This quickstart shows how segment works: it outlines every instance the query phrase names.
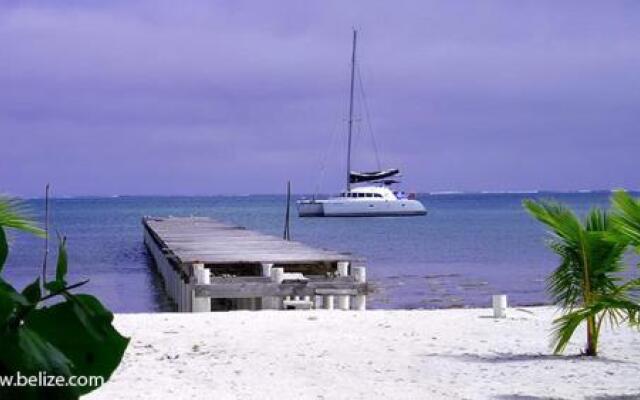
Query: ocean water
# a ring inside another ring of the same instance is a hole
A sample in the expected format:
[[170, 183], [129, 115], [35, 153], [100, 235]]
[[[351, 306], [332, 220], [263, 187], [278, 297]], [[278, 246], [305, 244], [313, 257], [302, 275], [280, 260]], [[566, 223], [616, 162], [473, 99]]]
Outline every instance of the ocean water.
[[[606, 192], [588, 193], [476, 194], [419, 195], [430, 213], [424, 217], [369, 218], [299, 218], [292, 208], [292, 238], [309, 244], [355, 254], [367, 260], [368, 277], [374, 289], [367, 304], [371, 308], [408, 309], [489, 306], [491, 294], [506, 293], [511, 305], [529, 305], [549, 302], [544, 290], [546, 276], [557, 264], [557, 259], [545, 246], [545, 228], [525, 213], [521, 204], [525, 198], [552, 198], [569, 205], [582, 214], [593, 206], [607, 206], [610, 194]], [[270, 234], [282, 235], [285, 198], [281, 196], [250, 196], [182, 197], [137, 197], [53, 199], [50, 203], [52, 229], [67, 236], [70, 265], [70, 282], [89, 277], [90, 281], [82, 290], [98, 295], [116, 312], [145, 312], [171, 309], [142, 241], [141, 218], [146, 215], [163, 216], [208, 216]], [[10, 258], [4, 276], [22, 288], [40, 273], [44, 241], [27, 235], [12, 233]], [[34, 217], [42, 221], [44, 200], [28, 200], [27, 205]], [[51, 244], [50, 271], [55, 268], [55, 239]]]

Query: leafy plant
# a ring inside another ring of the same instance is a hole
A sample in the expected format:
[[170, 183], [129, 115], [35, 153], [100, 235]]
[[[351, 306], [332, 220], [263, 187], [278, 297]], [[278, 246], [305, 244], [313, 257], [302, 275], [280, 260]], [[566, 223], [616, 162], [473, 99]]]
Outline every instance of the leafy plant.
[[[8, 254], [6, 228], [15, 229], [42, 236], [46, 234], [30, 220], [24, 217], [18, 202], [0, 197], [0, 377], [16, 377], [18, 373], [25, 377], [32, 376], [61, 376], [67, 379], [72, 376], [100, 376], [106, 381], [119, 364], [129, 341], [118, 333], [112, 325], [113, 315], [94, 296], [83, 294], [74, 295], [70, 291], [86, 283], [86, 280], [69, 286], [66, 281], [67, 264], [66, 239], [60, 238], [55, 280], [43, 282], [38, 278], [19, 292], [1, 276]], [[46, 386], [0, 387], [0, 398], [35, 399], [75, 399], [97, 388], [100, 382], [91, 382], [92, 386], [68, 386], [60, 387]], [[51, 305], [53, 299], [62, 300]]]
[[587, 343], [584, 355], [597, 356], [599, 335], [603, 322], [608, 321], [612, 326], [625, 322], [636, 327], [639, 323], [640, 306], [633, 296], [633, 290], [639, 287], [640, 281], [630, 280], [623, 283], [620, 273], [626, 268], [623, 259], [628, 243], [615, 234], [614, 227], [607, 212], [597, 208], [591, 209], [582, 222], [567, 206], [551, 201], [537, 201], [525, 200], [524, 206], [532, 216], [549, 227], [552, 236], [548, 246], [560, 257], [561, 263], [547, 279], [547, 288], [554, 303], [563, 309], [564, 314], [554, 321], [553, 345], [555, 353], [560, 353], [565, 349], [578, 326], [585, 322], [587, 333]]

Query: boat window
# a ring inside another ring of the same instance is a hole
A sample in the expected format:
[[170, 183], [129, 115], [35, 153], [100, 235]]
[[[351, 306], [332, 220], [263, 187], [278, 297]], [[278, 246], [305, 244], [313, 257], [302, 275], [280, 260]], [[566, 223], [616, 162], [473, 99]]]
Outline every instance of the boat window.
[[383, 196], [380, 194], [376, 193], [375, 192], [374, 197], [380, 198]]

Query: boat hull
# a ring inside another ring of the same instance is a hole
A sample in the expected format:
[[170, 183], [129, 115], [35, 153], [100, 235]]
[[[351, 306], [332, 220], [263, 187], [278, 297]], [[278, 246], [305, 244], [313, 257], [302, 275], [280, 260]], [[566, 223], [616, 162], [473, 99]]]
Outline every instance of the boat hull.
[[417, 200], [405, 199], [393, 201], [347, 201], [339, 199], [330, 199], [326, 200], [310, 200], [297, 202], [299, 217], [374, 217], [397, 216], [415, 216], [426, 215], [427, 212], [423, 205]]

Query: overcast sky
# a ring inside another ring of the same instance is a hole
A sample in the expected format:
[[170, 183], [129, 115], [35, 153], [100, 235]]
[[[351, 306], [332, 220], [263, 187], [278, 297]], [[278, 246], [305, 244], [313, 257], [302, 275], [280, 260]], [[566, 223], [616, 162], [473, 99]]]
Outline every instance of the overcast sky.
[[[640, 188], [640, 1], [383, 1], [153, 1], [3, 1], [0, 6], [0, 192], [24, 196], [40, 195], [46, 182], [52, 182], [56, 195], [280, 193], [289, 178], [296, 192], [335, 191], [343, 187], [351, 27], [359, 28], [359, 63], [374, 134], [383, 167], [401, 168], [406, 189], [419, 191], [554, 190], [624, 187]], [[356, 168], [367, 170], [377, 167], [361, 101], [354, 159]]]

